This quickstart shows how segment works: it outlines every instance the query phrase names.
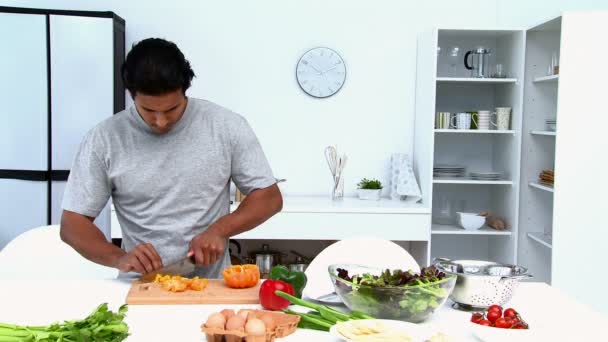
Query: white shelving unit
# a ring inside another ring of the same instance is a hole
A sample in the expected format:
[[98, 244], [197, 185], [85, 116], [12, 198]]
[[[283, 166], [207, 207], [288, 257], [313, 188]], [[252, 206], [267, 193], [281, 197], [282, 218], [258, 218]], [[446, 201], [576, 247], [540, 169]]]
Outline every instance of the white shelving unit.
[[[433, 215], [438, 222], [442, 204], [462, 205], [462, 210], [473, 212], [489, 211], [505, 220], [508, 230], [498, 231], [488, 227], [475, 231], [466, 231], [457, 226], [454, 217], [447, 221], [445, 217], [440, 221], [448, 225], [433, 224], [431, 231], [431, 253], [432, 257], [467, 258], [514, 263], [517, 257], [517, 240], [520, 144], [523, 95], [524, 57], [525, 36], [522, 30], [474, 30], [442, 28], [427, 32], [419, 39], [418, 58], [414, 168], [419, 177], [423, 194], [423, 199], [432, 203]], [[494, 111], [496, 107], [512, 107], [511, 127], [507, 130], [468, 130], [434, 129], [435, 112], [471, 112], [481, 110]], [[463, 63], [465, 52], [481, 45], [493, 50], [494, 63], [503, 63], [509, 78], [471, 78]], [[466, 166], [467, 173], [495, 171], [503, 173], [503, 179], [496, 181], [483, 181], [464, 178], [433, 178], [433, 168], [434, 164], [453, 164]], [[458, 46], [463, 53], [456, 58], [450, 58], [446, 51], [453, 46]], [[444, 53], [437, 55], [438, 45]]]
[[439, 133], [460, 134], [515, 134], [515, 130], [485, 130], [471, 129], [467, 130], [451, 129], [435, 129], [435, 133]]
[[529, 185], [529, 186], [545, 191], [553, 193], [554, 192], [554, 188], [549, 186], [543, 185], [539, 183], [534, 182], [530, 182]]
[[[530, 186], [520, 188], [520, 211], [518, 263], [527, 266], [537, 281], [545, 281], [594, 307], [608, 307], [608, 298], [598, 298], [596, 294], [604, 289], [602, 284], [582, 283], [572, 275], [572, 269], [581, 274], [596, 272], [597, 263], [590, 262], [604, 251], [608, 235], [605, 222], [605, 214], [608, 210], [608, 205], [604, 198], [608, 190], [608, 183], [600, 180], [599, 172], [608, 168], [608, 160], [603, 157], [608, 143], [604, 125], [605, 112], [597, 109], [604, 107], [606, 97], [604, 80], [608, 77], [608, 69], [597, 67], [604, 64], [608, 49], [607, 44], [599, 44], [608, 28], [608, 11], [589, 11], [585, 12], [568, 12], [557, 18], [547, 21], [528, 30], [526, 36], [526, 61], [523, 130], [530, 133], [522, 136], [521, 182]], [[555, 169], [555, 188], [547, 187], [537, 183], [539, 173], [544, 169]], [[553, 52], [559, 56], [559, 75], [546, 76]], [[557, 132], [544, 132], [545, 120], [554, 117], [558, 122]], [[588, 46], [595, 46], [592, 54], [580, 54]]]
[[[414, 153], [414, 169], [419, 178], [424, 203], [431, 204], [433, 220], [447, 225], [432, 224], [430, 254], [434, 257], [464, 258], [515, 263], [529, 268], [536, 281], [544, 281], [595, 307], [608, 307], [608, 297], [597, 297], [605, 285], [601, 282], [589, 283], [572, 276], [572, 270], [589, 274], [596, 272], [597, 263], [590, 262], [603, 252], [608, 238], [605, 215], [608, 205], [604, 197], [608, 190], [608, 182], [601, 181], [601, 170], [608, 170], [608, 158], [604, 158], [608, 137], [605, 132], [605, 104], [606, 94], [604, 80], [608, 78], [608, 68], [603, 68], [608, 50], [608, 44], [599, 44], [608, 30], [608, 12], [604, 11], [568, 12], [526, 30], [490, 30], [436, 29], [423, 33], [418, 42], [418, 51]], [[435, 113], [492, 110], [500, 106], [512, 107], [511, 134], [485, 134], [434, 129]], [[447, 54], [456, 45], [463, 53], [478, 45], [494, 50], [493, 64], [502, 63], [511, 80], [499, 82], [492, 79], [472, 80], [462, 65], [463, 55], [451, 60]], [[511, 186], [482, 185], [469, 182], [433, 179], [434, 164], [465, 165], [468, 171], [501, 171]], [[474, 234], [457, 228], [447, 213], [458, 211], [479, 212], [487, 210], [505, 219], [509, 230], [500, 233], [484, 228]], [[556, 170], [555, 189], [538, 183], [538, 175], [544, 169]], [[546, 75], [554, 51], [559, 57], [559, 75]], [[545, 131], [546, 119], [559, 121], [557, 133]]]
[[561, 27], [561, 18], [557, 18], [531, 29], [527, 32], [526, 53], [526, 62], [523, 130], [531, 133], [522, 137], [522, 153], [521, 174], [522, 182], [530, 186], [521, 188], [519, 252], [519, 263], [529, 268], [536, 280], [551, 283], [551, 248], [551, 243], [549, 237], [553, 231], [553, 219], [554, 188], [538, 183], [538, 176], [543, 169], [555, 169], [555, 149], [556, 133], [544, 130], [546, 119], [555, 118], [558, 108], [558, 87], [560, 83], [559, 75], [546, 75], [553, 53], [560, 55]]
[[545, 82], [557, 82], [559, 78], [559, 75], [549, 75], [547, 76], [535, 77], [533, 81], [534, 83]]
[[533, 135], [550, 136], [556, 136], [556, 132], [554, 131], [548, 131], [536, 130], [532, 130], [530, 133]]

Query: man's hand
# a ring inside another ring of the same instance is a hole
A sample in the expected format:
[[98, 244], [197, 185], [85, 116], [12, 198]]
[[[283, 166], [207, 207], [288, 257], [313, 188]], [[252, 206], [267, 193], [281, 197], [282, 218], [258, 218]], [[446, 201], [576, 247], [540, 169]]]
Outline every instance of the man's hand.
[[130, 252], [125, 254], [121, 257], [118, 260], [115, 267], [124, 272], [136, 272], [142, 274], [150, 273], [163, 267], [162, 260], [153, 246], [148, 243], [144, 243], [137, 246]]
[[226, 238], [220, 233], [221, 229], [215, 225], [211, 225], [207, 230], [195, 236], [190, 243], [190, 249], [188, 253], [189, 256], [194, 255], [196, 260], [196, 264], [207, 266], [216, 263], [224, 254], [226, 246]]

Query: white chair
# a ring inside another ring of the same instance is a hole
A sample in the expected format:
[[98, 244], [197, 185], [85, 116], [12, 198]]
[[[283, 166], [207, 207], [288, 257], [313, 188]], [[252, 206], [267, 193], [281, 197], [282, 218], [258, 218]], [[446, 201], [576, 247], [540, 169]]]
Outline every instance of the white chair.
[[114, 279], [118, 274], [118, 270], [91, 262], [83, 257], [70, 246], [61, 240], [58, 225], [51, 225], [34, 228], [19, 235], [5, 246], [0, 252], [0, 279], [92, 279]]

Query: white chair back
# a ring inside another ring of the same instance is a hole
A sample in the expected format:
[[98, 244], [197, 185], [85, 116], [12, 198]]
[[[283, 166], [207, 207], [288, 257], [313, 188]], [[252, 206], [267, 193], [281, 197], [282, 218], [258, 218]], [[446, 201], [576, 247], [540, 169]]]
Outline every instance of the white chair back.
[[70, 246], [61, 240], [58, 225], [51, 225], [34, 228], [19, 235], [5, 246], [0, 252], [0, 279], [92, 279], [114, 279], [118, 274], [118, 270], [100, 265], [92, 262], [83, 257]]

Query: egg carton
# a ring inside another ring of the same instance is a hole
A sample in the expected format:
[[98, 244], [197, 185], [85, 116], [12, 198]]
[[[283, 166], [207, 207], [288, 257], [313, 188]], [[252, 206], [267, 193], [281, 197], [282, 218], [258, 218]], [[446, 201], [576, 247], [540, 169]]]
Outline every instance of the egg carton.
[[212, 342], [271, 342], [275, 340], [275, 338], [281, 338], [289, 335], [296, 331], [298, 324], [300, 320], [300, 316], [287, 314], [279, 312], [260, 310], [251, 310], [256, 318], [260, 318], [264, 315], [270, 315], [274, 320], [276, 324], [275, 329], [266, 332], [265, 336], [253, 336], [239, 330], [228, 330], [217, 328], [208, 328], [203, 325], [200, 329], [205, 333], [207, 341]]

